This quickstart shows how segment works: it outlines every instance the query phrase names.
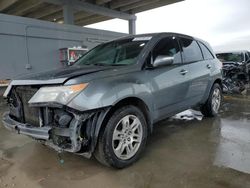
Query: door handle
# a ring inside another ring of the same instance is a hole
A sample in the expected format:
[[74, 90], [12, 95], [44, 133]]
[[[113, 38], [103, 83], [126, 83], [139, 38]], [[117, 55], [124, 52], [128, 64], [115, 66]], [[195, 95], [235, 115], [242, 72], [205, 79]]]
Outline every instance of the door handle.
[[183, 69], [183, 70], [180, 71], [180, 74], [185, 75], [187, 72], [188, 74], [188, 71]]
[[207, 64], [207, 68], [210, 69], [211, 67], [211, 65], [209, 64]]

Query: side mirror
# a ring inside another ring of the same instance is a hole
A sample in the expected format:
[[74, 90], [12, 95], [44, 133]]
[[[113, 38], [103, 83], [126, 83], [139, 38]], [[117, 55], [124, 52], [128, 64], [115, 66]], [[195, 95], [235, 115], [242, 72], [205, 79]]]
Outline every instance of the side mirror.
[[168, 56], [161, 55], [157, 56], [153, 63], [153, 67], [157, 67], [169, 65], [173, 64], [174, 60], [174, 57]]

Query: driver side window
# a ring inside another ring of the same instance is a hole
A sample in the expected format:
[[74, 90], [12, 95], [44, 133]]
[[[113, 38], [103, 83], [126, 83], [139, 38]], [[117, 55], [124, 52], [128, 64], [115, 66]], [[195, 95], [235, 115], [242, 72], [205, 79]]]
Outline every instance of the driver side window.
[[176, 38], [174, 37], [167, 37], [165, 38], [160, 40], [156, 46], [155, 47], [153, 51], [153, 61], [155, 60], [157, 56], [166, 56], [173, 57], [174, 59], [174, 64], [178, 64], [182, 63], [181, 55], [179, 46]]

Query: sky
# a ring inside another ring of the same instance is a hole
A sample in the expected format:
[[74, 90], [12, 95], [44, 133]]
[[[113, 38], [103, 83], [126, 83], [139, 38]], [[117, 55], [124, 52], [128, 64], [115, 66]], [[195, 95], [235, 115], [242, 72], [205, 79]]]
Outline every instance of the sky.
[[[215, 51], [238, 50], [250, 50], [250, 0], [186, 0], [181, 2], [136, 14], [137, 18], [136, 25], [136, 34], [156, 32], [176, 32], [198, 37], [209, 42]], [[128, 21], [117, 19], [112, 20], [106, 21], [95, 24], [89, 25], [87, 27], [114, 31], [126, 33], [128, 32]]]

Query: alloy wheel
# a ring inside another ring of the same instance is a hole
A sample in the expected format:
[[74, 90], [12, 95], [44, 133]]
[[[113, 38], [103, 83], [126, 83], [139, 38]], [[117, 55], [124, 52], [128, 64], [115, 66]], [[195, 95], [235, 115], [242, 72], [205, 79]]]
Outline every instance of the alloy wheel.
[[213, 92], [212, 99], [212, 108], [215, 113], [218, 113], [220, 107], [221, 101], [221, 94], [220, 89], [216, 88], [215, 88]]
[[113, 134], [112, 141], [112, 147], [115, 154], [118, 158], [123, 160], [127, 160], [131, 158], [135, 155], [138, 150], [140, 146], [142, 141], [143, 131], [142, 125], [139, 119], [139, 118], [134, 115], [127, 115], [121, 119], [117, 124], [115, 127]]

